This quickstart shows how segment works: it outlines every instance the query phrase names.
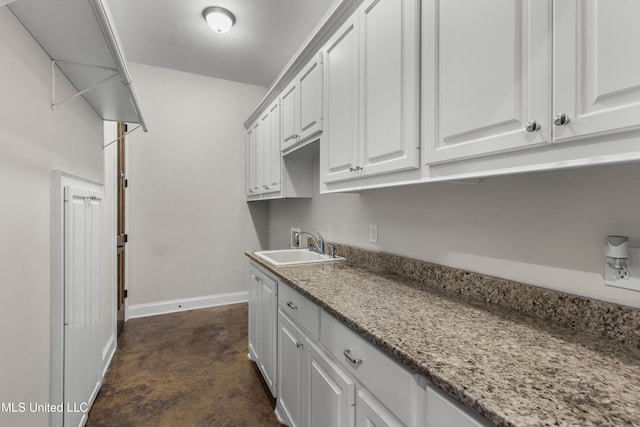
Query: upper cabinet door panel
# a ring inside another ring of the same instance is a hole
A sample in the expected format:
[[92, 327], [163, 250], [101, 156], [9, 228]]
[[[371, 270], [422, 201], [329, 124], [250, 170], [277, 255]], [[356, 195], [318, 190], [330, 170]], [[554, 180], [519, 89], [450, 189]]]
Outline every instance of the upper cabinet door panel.
[[357, 25], [358, 15], [354, 14], [329, 41], [324, 50], [324, 132], [323, 144], [324, 182], [330, 182], [353, 178], [353, 170], [356, 166], [358, 141], [358, 36]]
[[302, 70], [298, 79], [299, 87], [299, 123], [300, 140], [303, 140], [310, 136], [314, 135], [322, 130], [322, 70], [321, 53]]
[[[436, 30], [426, 30], [426, 65], [433, 57], [437, 66], [430, 76], [427, 71], [425, 84], [434, 86], [425, 102], [435, 102], [435, 130], [426, 129], [426, 163], [431, 163], [477, 156], [551, 141], [550, 95], [551, 63], [551, 3], [545, 0], [430, 0], [423, 3], [437, 19]], [[538, 123], [538, 130], [527, 131], [527, 124], [533, 121]]]
[[362, 66], [360, 74], [361, 91], [362, 143], [361, 159], [364, 175], [418, 167], [418, 107], [419, 92], [418, 78], [419, 6], [417, 0], [368, 0], [361, 9], [361, 37], [360, 62]]
[[297, 82], [295, 81], [284, 90], [281, 96], [281, 129], [282, 147], [283, 149], [292, 145], [297, 141], [297, 128], [296, 124], [297, 118], [297, 103], [298, 89]]
[[570, 120], [568, 124], [554, 127], [555, 140], [559, 141], [579, 137], [625, 131], [640, 128], [640, 29], [640, 2], [625, 0], [592, 0], [586, 1], [564, 0], [555, 3], [556, 28], [555, 51], [556, 77], [554, 114], [567, 114]]

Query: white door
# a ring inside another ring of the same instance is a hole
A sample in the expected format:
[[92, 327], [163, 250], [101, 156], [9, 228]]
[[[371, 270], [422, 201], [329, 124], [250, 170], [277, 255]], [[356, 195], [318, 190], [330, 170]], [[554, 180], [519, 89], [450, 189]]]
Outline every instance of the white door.
[[276, 372], [277, 360], [276, 356], [277, 330], [277, 282], [265, 275], [261, 275], [260, 285], [261, 289], [261, 320], [260, 324], [261, 344], [259, 365], [264, 377], [266, 383], [274, 397], [276, 396]]
[[250, 355], [257, 364], [260, 364], [260, 342], [261, 332], [260, 328], [261, 316], [261, 294], [262, 288], [260, 284], [260, 275], [254, 267], [250, 266], [249, 269], [249, 289], [248, 338], [248, 343]]
[[[625, 0], [593, 0], [587, 1], [563, 0], [555, 2], [555, 81], [554, 118], [558, 115], [558, 123], [554, 128], [554, 140], [560, 141], [615, 132], [623, 132], [640, 128], [640, 2]], [[562, 113], [570, 120], [565, 125], [561, 120]]]
[[307, 367], [308, 381], [307, 408], [307, 426], [312, 427], [353, 427], [355, 423], [354, 405], [355, 401], [355, 385], [353, 380], [322, 351], [307, 339]]
[[404, 424], [399, 421], [374, 398], [364, 389], [359, 388], [357, 391], [356, 402], [356, 427], [405, 427]]
[[276, 101], [268, 108], [269, 116], [268, 120], [269, 126], [269, 134], [268, 138], [269, 142], [268, 154], [269, 170], [266, 183], [269, 187], [268, 191], [272, 193], [281, 191], [282, 158], [281, 151], [281, 133], [280, 129], [281, 125], [280, 120], [280, 106], [278, 101]]
[[334, 35], [328, 42], [324, 49], [324, 121], [323, 140], [321, 146], [321, 168], [324, 182], [332, 182], [354, 178], [357, 166], [359, 140], [358, 93], [358, 71], [359, 67], [358, 50], [359, 37], [358, 30], [358, 16], [356, 12]]
[[551, 0], [428, 0], [423, 3], [424, 85], [424, 106], [426, 117], [423, 133], [424, 160], [427, 164], [473, 157], [548, 143], [551, 139]]
[[298, 101], [297, 103], [298, 90], [297, 81], [295, 80], [282, 92], [281, 99], [281, 138], [282, 142], [281, 147], [283, 149], [293, 145], [297, 142], [297, 109]]
[[319, 133], [322, 129], [322, 53], [319, 53], [300, 73], [298, 78], [299, 98], [299, 112], [298, 117], [299, 139], [304, 140], [313, 135]]
[[102, 338], [101, 300], [102, 286], [101, 272], [102, 256], [102, 193], [66, 186], [65, 189], [64, 224], [64, 383], [63, 394], [65, 426], [76, 426], [84, 424], [87, 415], [86, 411], [97, 394], [101, 384]]
[[247, 133], [247, 195], [250, 197], [254, 197], [259, 196], [260, 192], [259, 180], [260, 182], [259, 167], [258, 134], [259, 122], [251, 126]]
[[360, 165], [363, 169], [362, 175], [370, 175], [419, 167], [419, 132], [419, 0], [367, 0], [360, 9], [360, 86], [361, 101], [360, 108], [362, 126], [360, 136], [361, 140]]
[[303, 391], [303, 381], [305, 377], [304, 370], [304, 336], [300, 330], [295, 326], [281, 310], [278, 310], [278, 395], [277, 404], [288, 419], [289, 423], [289, 427], [302, 427], [303, 414], [302, 411], [302, 403], [304, 402]]
[[270, 128], [269, 115], [267, 110], [260, 118], [257, 136], [259, 167], [259, 181], [260, 193], [269, 192], [270, 166], [270, 150], [271, 146], [270, 139]]

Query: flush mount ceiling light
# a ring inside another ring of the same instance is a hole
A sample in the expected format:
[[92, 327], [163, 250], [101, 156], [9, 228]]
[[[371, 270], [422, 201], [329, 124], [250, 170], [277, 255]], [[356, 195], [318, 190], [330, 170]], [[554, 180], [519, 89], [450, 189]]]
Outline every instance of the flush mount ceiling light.
[[205, 19], [212, 30], [218, 33], [224, 33], [230, 30], [235, 23], [235, 16], [228, 10], [221, 7], [213, 6], [204, 9], [202, 14]]

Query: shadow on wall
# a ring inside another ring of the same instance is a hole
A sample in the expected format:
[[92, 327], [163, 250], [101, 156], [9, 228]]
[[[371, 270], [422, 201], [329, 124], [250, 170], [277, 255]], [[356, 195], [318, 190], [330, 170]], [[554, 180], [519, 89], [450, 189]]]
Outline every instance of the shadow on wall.
[[259, 248], [255, 248], [255, 250], [268, 249], [269, 239], [269, 209], [268, 202], [260, 201], [258, 202], [247, 202], [252, 223], [259, 242]]

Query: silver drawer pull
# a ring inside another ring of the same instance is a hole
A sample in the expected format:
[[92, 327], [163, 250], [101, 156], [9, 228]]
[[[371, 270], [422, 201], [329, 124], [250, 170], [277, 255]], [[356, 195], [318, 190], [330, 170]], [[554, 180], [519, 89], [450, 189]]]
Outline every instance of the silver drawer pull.
[[297, 309], [297, 307], [293, 302], [289, 301], [288, 303], [287, 301], [287, 306], [292, 309]]
[[351, 349], [344, 349], [343, 352], [343, 354], [352, 364], [357, 365], [361, 364], [362, 363], [362, 359], [358, 358], [353, 358], [355, 357], [351, 356]]

